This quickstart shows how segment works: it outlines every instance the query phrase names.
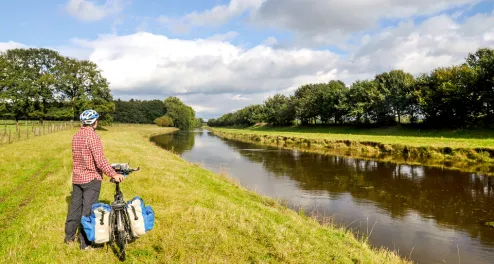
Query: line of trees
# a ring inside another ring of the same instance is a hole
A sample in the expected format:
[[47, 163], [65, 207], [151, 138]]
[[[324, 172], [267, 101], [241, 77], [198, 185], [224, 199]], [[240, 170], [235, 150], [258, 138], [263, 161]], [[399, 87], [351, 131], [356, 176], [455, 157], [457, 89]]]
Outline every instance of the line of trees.
[[114, 101], [115, 105], [115, 110], [113, 114], [114, 120], [115, 122], [124, 123], [152, 124], [153, 124], [156, 119], [166, 114], [165, 103], [161, 100], [139, 100], [131, 99], [128, 101], [123, 101], [120, 99]]
[[263, 104], [251, 105], [239, 110], [208, 121], [208, 126], [246, 126], [262, 122], [279, 126], [290, 125], [294, 123], [309, 124], [368, 124], [387, 125], [399, 123], [422, 123], [429, 126], [440, 127], [494, 127], [494, 49], [488, 48], [481, 48], [474, 53], [470, 53], [463, 64], [449, 67], [436, 68], [432, 72], [422, 74], [416, 77], [402, 70], [394, 70], [376, 75], [374, 79], [356, 81], [348, 88], [342, 81], [332, 80], [327, 83], [309, 84], [299, 87], [292, 96], [277, 94], [267, 99]]
[[159, 100], [137, 100], [131, 99], [128, 101], [123, 101], [119, 99], [115, 101], [115, 106], [114, 121], [124, 123], [156, 124], [162, 127], [176, 127], [182, 130], [189, 130], [195, 128], [201, 127], [204, 122], [202, 118], [196, 118], [193, 108], [185, 104], [177, 97], [170, 96], [163, 101]]
[[112, 114], [115, 108], [107, 80], [102, 75], [96, 64], [87, 60], [80, 60], [63, 56], [55, 51], [47, 49], [31, 49], [13, 49], [0, 53], [0, 118], [20, 120], [24, 119], [51, 120], [70, 120], [77, 119], [82, 109], [94, 108], [100, 114], [103, 121], [112, 122]]

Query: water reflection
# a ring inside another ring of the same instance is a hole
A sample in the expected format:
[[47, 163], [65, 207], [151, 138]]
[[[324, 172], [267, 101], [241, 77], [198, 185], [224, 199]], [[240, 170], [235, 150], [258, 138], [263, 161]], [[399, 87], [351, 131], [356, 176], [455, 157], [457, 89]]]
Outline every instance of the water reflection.
[[321, 216], [333, 216], [336, 221], [364, 235], [376, 223], [369, 241], [374, 245], [399, 250], [402, 255], [407, 256], [413, 251], [412, 259], [421, 262], [458, 262], [458, 248], [462, 260], [471, 263], [486, 263], [494, 257], [494, 230], [481, 225], [481, 222], [494, 220], [494, 212], [491, 208], [494, 200], [493, 178], [479, 175], [419, 166], [403, 165], [366, 160], [282, 150], [218, 138], [204, 131], [193, 133], [178, 133], [152, 138], [155, 142], [168, 149], [172, 148], [186, 160], [203, 163], [206, 168], [216, 171], [220, 168], [226, 169], [229, 175], [238, 179], [244, 186], [275, 198], [283, 198], [293, 207], [301, 206]]

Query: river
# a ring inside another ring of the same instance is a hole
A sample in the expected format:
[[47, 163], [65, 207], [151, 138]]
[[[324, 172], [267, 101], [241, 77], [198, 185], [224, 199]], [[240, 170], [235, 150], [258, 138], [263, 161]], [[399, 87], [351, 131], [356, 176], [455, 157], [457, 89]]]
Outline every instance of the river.
[[156, 136], [151, 139], [162, 147], [180, 154], [182, 158], [190, 162], [199, 163], [205, 168], [218, 173], [225, 173], [230, 177], [235, 179], [243, 186], [260, 194], [282, 201], [295, 210], [301, 209], [322, 219], [331, 219], [334, 223], [348, 228], [358, 235], [370, 235], [369, 242], [373, 247], [386, 247], [419, 263], [494, 263], [494, 229], [481, 224], [485, 221], [494, 221], [494, 178], [476, 174], [420, 166], [400, 165], [390, 163], [336, 156], [307, 153], [294, 150], [284, 150], [219, 138], [206, 130], [197, 130], [193, 132], [179, 132]]

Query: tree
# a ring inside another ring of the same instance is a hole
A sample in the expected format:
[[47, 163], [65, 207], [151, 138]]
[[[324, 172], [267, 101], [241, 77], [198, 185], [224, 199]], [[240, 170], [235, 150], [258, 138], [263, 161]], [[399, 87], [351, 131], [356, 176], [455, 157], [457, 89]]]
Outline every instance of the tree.
[[472, 94], [475, 99], [472, 106], [475, 106], [474, 115], [486, 126], [491, 126], [494, 122], [494, 49], [488, 48], [480, 48], [474, 53], [469, 54], [466, 59], [466, 65], [473, 69], [476, 75], [474, 84], [472, 85], [471, 90]]
[[291, 124], [295, 117], [296, 112], [295, 107], [293, 102], [295, 98], [290, 98], [281, 94], [277, 94], [272, 97], [269, 97], [264, 103], [264, 108], [266, 120], [267, 122], [278, 126], [287, 125]]
[[0, 116], [4, 116], [8, 115], [7, 108], [8, 103], [7, 88], [8, 90], [10, 79], [11, 81], [10, 75], [12, 74], [12, 70], [9, 63], [8, 63], [3, 54], [0, 53]]
[[195, 111], [191, 107], [186, 105], [182, 103], [180, 99], [176, 97], [169, 97], [164, 100], [164, 103], [167, 115], [173, 119], [174, 126], [182, 130], [188, 130], [194, 128], [195, 116]]
[[308, 84], [300, 87], [295, 91], [294, 98], [294, 105], [296, 113], [296, 117], [300, 119], [303, 124], [307, 124], [311, 121], [314, 122], [321, 112], [320, 108], [322, 101], [322, 91], [321, 93], [322, 86], [319, 84]]
[[471, 117], [474, 110], [474, 98], [471, 93], [470, 90], [476, 79], [474, 70], [465, 65], [461, 66], [445, 67], [435, 69], [428, 75], [423, 75], [417, 79], [417, 85], [420, 92], [420, 105], [425, 116], [425, 121], [431, 125], [443, 127], [459, 126], [463, 126], [473, 119]]
[[384, 96], [378, 90], [376, 82], [372, 80], [359, 80], [353, 83], [347, 95], [348, 105], [349, 105], [348, 110], [349, 109], [348, 113], [349, 117], [357, 123], [362, 123], [362, 121], [366, 123], [374, 122], [379, 123], [382, 115], [383, 110], [380, 108], [384, 100]]
[[66, 101], [71, 104], [72, 115], [74, 119], [77, 119], [79, 113], [84, 109], [92, 108], [100, 113], [102, 120], [110, 121], [112, 120], [111, 113], [113, 113], [115, 109], [107, 80], [102, 76], [100, 71], [95, 63], [85, 60], [81, 61], [70, 58], [65, 58], [63, 61], [63, 65], [60, 77], [57, 93], [59, 97], [59, 100]]
[[12, 49], [0, 54], [0, 112], [3, 117], [10, 118], [17, 120], [22, 119], [61, 119], [65, 120], [78, 118], [79, 113], [84, 109], [92, 108], [100, 113], [102, 121], [111, 121], [115, 105], [114, 105], [107, 80], [103, 77], [96, 64], [90, 61], [78, 60], [61, 56], [58, 52], [47, 49]]
[[343, 118], [346, 114], [348, 110], [346, 103], [346, 94], [348, 91], [343, 81], [335, 81], [333, 80], [328, 83], [323, 85], [321, 90], [320, 109], [320, 114], [322, 121], [326, 123], [333, 119], [335, 123], [343, 123]]
[[8, 104], [3, 104], [10, 116], [18, 121], [20, 118], [36, 118], [43, 119], [48, 110], [49, 104], [53, 103], [54, 97], [54, 93], [55, 77], [60, 69], [61, 61], [61, 57], [58, 52], [46, 49], [11, 49], [2, 54], [4, 67], [3, 68], [3, 82], [4, 98], [8, 98]]
[[157, 117], [154, 121], [154, 123], [161, 127], [172, 127], [174, 126], [173, 119], [170, 117], [166, 115], [163, 116], [158, 118]]
[[161, 100], [151, 100], [149, 101], [143, 100], [140, 105], [139, 109], [145, 117], [144, 123], [152, 123], [154, 119], [164, 115], [166, 113], [165, 110], [165, 106], [163, 101]]
[[404, 113], [406, 113], [411, 101], [410, 102], [411, 89], [413, 86], [414, 79], [412, 75], [401, 70], [392, 70], [392, 71], [380, 74], [375, 77], [375, 80], [378, 86], [380, 93], [384, 95], [384, 104], [379, 107], [383, 107], [383, 116], [390, 116], [384, 119], [391, 119], [391, 122], [394, 121], [394, 116], [398, 117], [398, 123], [401, 123], [401, 118]]

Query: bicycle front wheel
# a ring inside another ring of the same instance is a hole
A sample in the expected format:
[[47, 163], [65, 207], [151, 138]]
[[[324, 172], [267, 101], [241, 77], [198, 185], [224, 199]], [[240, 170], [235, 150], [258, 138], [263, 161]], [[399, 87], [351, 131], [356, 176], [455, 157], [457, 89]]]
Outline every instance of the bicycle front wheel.
[[120, 250], [119, 260], [124, 261], [126, 258], [126, 254], [125, 249], [127, 242], [127, 236], [128, 236], [126, 231], [118, 231], [117, 236], [117, 244]]
[[112, 218], [113, 228], [112, 226], [113, 237], [112, 241], [116, 242], [115, 252], [120, 260], [123, 261], [126, 259], [126, 253], [125, 251], [129, 235], [125, 227], [126, 225], [126, 216], [125, 211], [121, 210], [115, 210], [113, 220]]

